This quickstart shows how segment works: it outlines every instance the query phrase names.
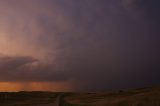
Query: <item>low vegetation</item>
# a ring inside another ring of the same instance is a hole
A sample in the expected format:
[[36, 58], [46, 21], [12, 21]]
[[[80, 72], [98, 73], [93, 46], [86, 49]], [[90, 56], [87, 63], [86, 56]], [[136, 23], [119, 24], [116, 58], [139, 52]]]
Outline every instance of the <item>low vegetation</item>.
[[0, 95], [0, 106], [20, 106], [27, 105], [40, 104], [53, 103], [56, 98], [59, 94], [60, 93], [46, 92], [1, 92]]
[[75, 93], [71, 95], [67, 96], [64, 99], [64, 103], [66, 103], [62, 106], [160, 106], [160, 88], [144, 88], [142, 89], [126, 90], [126, 91], [124, 90], [109, 92], [90, 93]]
[[38, 106], [38, 104], [45, 104], [54, 103], [54, 101], [58, 101], [58, 105], [55, 106], [160, 106], [160, 87], [156, 87], [158, 88], [146, 88], [130, 90], [122, 90], [109, 92], [105, 92], [87, 93], [67, 93], [69, 92], [63, 93], [64, 92], [59, 93], [53, 92], [11, 92], [1, 92], [0, 95], [0, 106]]

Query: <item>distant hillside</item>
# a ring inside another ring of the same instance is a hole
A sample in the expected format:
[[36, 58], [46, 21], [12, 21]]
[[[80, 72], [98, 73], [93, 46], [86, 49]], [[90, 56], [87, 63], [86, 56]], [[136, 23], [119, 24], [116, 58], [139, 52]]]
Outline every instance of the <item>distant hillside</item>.
[[59, 94], [60, 93], [48, 92], [0, 92], [0, 106], [26, 106], [26, 105], [28, 106], [38, 104], [44, 104], [53, 103], [56, 99]]
[[160, 106], [160, 87], [156, 87], [158, 88], [146, 88], [130, 90], [124, 90], [108, 92], [90, 93], [73, 93], [69, 95], [64, 97], [63, 100], [63, 106]]
[[95, 92], [89, 93], [79, 93], [59, 92], [9, 92], [1, 92], [0, 95], [0, 106], [160, 106], [160, 87], [155, 87], [153, 88], [145, 88], [137, 89], [123, 90], [108, 92], [99, 92], [93, 93]]

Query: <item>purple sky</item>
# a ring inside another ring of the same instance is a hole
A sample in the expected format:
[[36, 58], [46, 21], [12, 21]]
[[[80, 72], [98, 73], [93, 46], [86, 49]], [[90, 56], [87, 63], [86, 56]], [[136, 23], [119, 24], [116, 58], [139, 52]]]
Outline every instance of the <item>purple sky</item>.
[[160, 26], [160, 13], [159, 15], [160, 7], [160, 0], [0, 0], [0, 15], [1, 13], [0, 22], [0, 91], [10, 90], [8, 91], [17, 90], [49, 90], [64, 91], [68, 90], [81, 91], [94, 90], [94, 91], [114, 89], [144, 87], [156, 85], [160, 84], [160, 46], [159, 42]]

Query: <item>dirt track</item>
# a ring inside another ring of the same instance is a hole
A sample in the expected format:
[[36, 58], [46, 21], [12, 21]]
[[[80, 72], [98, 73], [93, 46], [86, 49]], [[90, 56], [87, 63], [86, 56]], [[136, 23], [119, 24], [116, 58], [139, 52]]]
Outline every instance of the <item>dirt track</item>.
[[60, 100], [61, 96], [58, 96], [54, 102], [49, 104], [40, 104], [28, 105], [26, 106], [60, 106]]

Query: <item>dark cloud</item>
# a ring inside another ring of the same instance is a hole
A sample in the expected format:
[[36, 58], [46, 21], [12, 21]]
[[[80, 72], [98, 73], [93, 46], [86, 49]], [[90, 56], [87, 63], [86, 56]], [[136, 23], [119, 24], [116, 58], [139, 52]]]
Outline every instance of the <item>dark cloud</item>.
[[0, 70], [4, 71], [9, 70], [16, 69], [23, 66], [24, 65], [32, 63], [36, 61], [37, 61], [37, 60], [31, 57], [20, 56], [14, 57], [4, 56], [0, 58]]
[[[22, 78], [20, 73], [24, 70], [20, 70], [22, 71], [20, 72], [17, 70], [20, 69], [20, 68], [26, 66], [24, 65], [29, 65], [37, 61], [37, 60], [31, 57], [21, 56], [12, 56], [14, 57], [6, 56], [1, 56], [0, 59], [0, 68], [1, 76], [0, 80], [3, 81], [8, 80], [8, 79], [12, 81], [17, 80], [18, 76]], [[16, 78], [15, 76], [16, 74]]]
[[[0, 22], [6, 27], [3, 27], [7, 34], [3, 38], [4, 40], [11, 41], [3, 44], [14, 46], [14, 50], [7, 46], [2, 50], [9, 54], [11, 50], [16, 53], [26, 55], [31, 57], [15, 56], [3, 56], [0, 59], [0, 76], [0, 80], [5, 81], [44, 81], [48, 82], [71, 81], [75, 90], [103, 90], [116, 88], [135, 87], [139, 87], [152, 85], [160, 83], [159, 74], [160, 67], [159, 62], [160, 58], [159, 53], [159, 17], [159, 1], [155, 0], [91, 0], [93, 1], [85, 0], [81, 1], [69, 0], [33, 0], [18, 0], [14, 1], [6, 0], [1, 3], [4, 3], [5, 7], [1, 6], [0, 12], [4, 11], [6, 17], [2, 18]], [[3, 9], [7, 6], [7, 10]], [[26, 48], [24, 53], [24, 48]], [[13, 13], [15, 14], [8, 14]]]
[[66, 77], [64, 74], [64, 73], [59, 72], [55, 72], [59, 70], [54, 69], [55, 67], [51, 64], [47, 64], [45, 65], [39, 62], [40, 61], [32, 57], [26, 56], [4, 56], [4, 55], [0, 57], [0, 71], [1, 75], [0, 80], [1, 82], [5, 81], [18, 82], [16, 81], [21, 82], [25, 81], [26, 82], [30, 82], [34, 81], [36, 82], [40, 81], [44, 82], [65, 81]]
[[[65, 60], [67, 65], [66, 66], [70, 73], [72, 77], [75, 81], [77, 89], [84, 89], [103, 90], [111, 88], [139, 87], [152, 85], [159, 84], [159, 77], [158, 79], [159, 71], [159, 62], [158, 62], [160, 58], [158, 54], [159, 52], [159, 42], [155, 39], [158, 39], [159, 31], [157, 28], [158, 27], [156, 22], [160, 22], [154, 18], [158, 15], [159, 8], [155, 7], [156, 1], [151, 2], [143, 0], [140, 1], [136, 0], [124, 1], [126, 6], [122, 5], [121, 1], [120, 3], [111, 4], [115, 2], [105, 1], [106, 6], [103, 7], [104, 2], [102, 1], [96, 2], [96, 5], [91, 5], [91, 10], [80, 11], [79, 14], [82, 18], [78, 20], [79, 24], [78, 29], [83, 29], [82, 32], [77, 31], [78, 34], [82, 34], [81, 39], [72, 39], [77, 36], [76, 34], [72, 37], [64, 40], [66, 41], [65, 47], [68, 48], [63, 50], [66, 52], [60, 52], [59, 57], [63, 57], [62, 61]], [[158, 13], [154, 15], [153, 12]], [[98, 7], [99, 11], [96, 11]]]

